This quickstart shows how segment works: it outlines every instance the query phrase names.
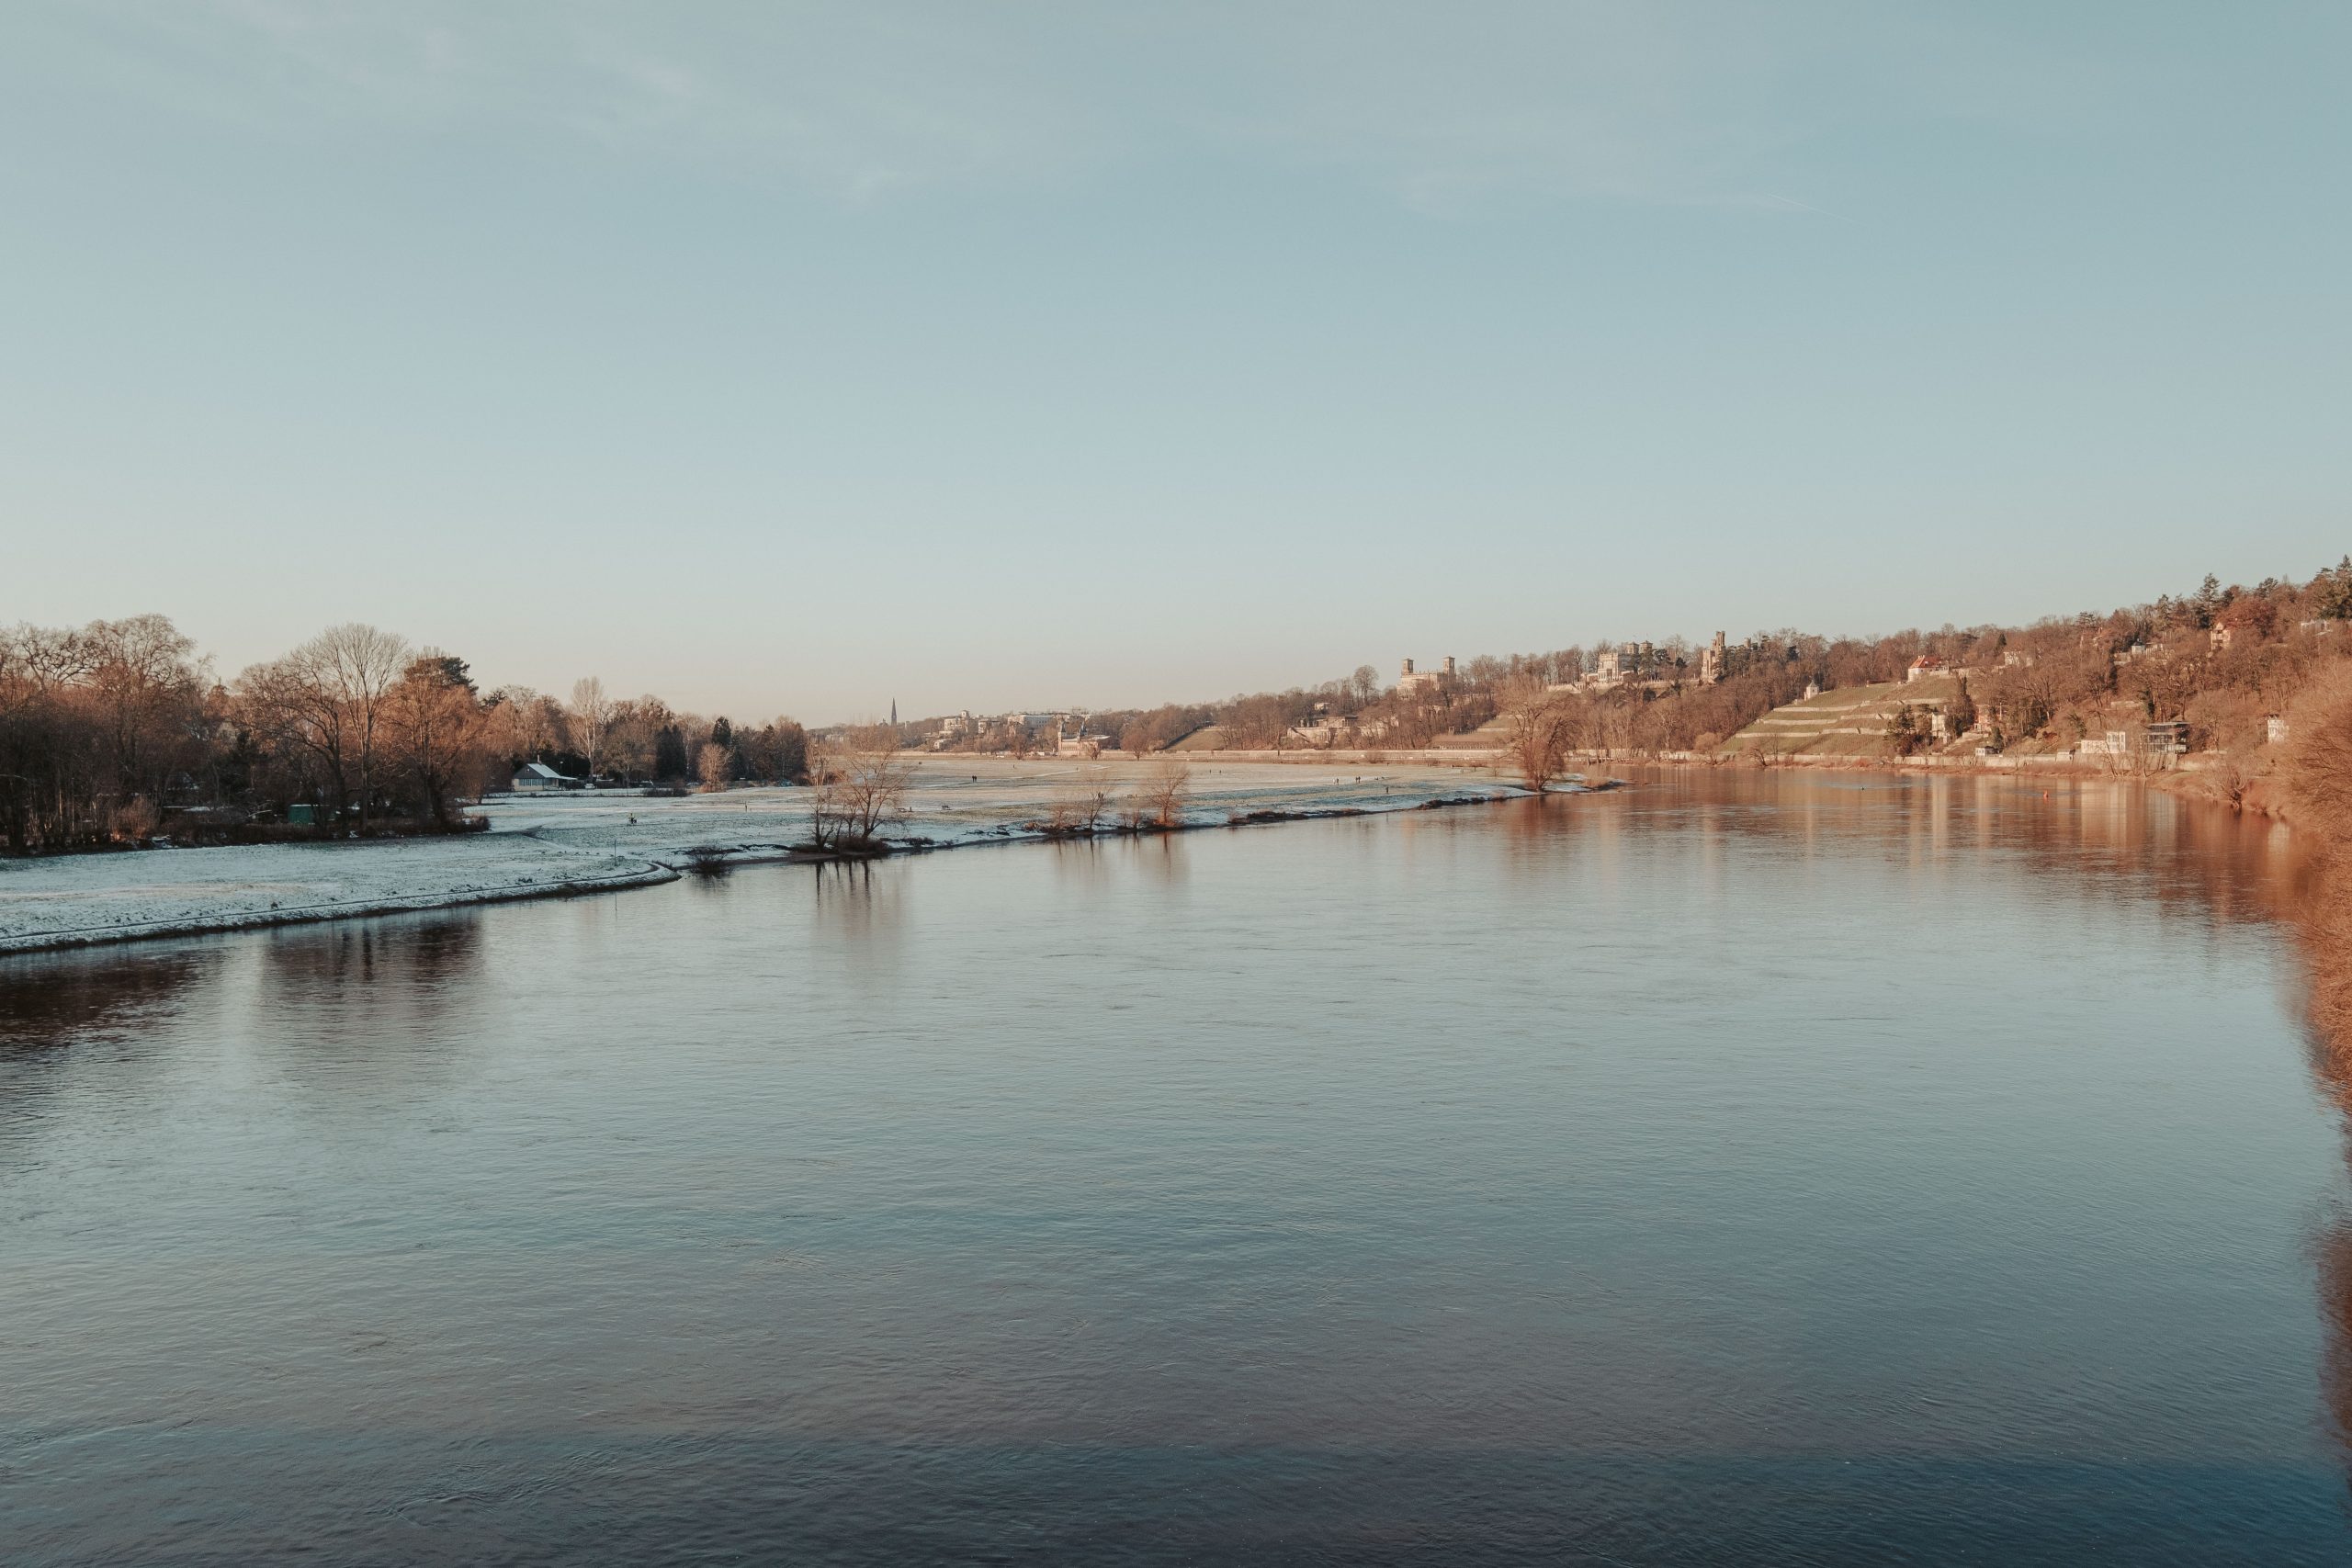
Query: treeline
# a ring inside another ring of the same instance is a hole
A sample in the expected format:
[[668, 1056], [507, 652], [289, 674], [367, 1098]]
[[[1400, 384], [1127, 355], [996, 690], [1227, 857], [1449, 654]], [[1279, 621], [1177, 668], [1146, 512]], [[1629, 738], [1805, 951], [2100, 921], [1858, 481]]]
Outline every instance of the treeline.
[[0, 845], [16, 853], [141, 841], [165, 833], [185, 841], [226, 841], [323, 834], [444, 831], [464, 826], [457, 803], [506, 786], [517, 766], [536, 761], [586, 780], [716, 784], [737, 779], [798, 780], [807, 773], [807, 735], [789, 718], [754, 728], [675, 711], [658, 698], [608, 699], [595, 679], [578, 682], [569, 704], [515, 685], [481, 692], [464, 660], [365, 625], [341, 625], [224, 682], [164, 616], [145, 615], [66, 629], [20, 626], [0, 631]]
[[[463, 660], [365, 626], [339, 626], [224, 682], [166, 618], [148, 615], [62, 629], [20, 626], [0, 632], [0, 843], [14, 852], [139, 840], [166, 830], [199, 839], [290, 831], [298, 805], [317, 831], [433, 830], [460, 825], [456, 803], [504, 785], [515, 767], [536, 761], [581, 780], [723, 786], [732, 781], [805, 781], [809, 737], [789, 718], [753, 728], [677, 711], [655, 695], [614, 698], [593, 678], [576, 682], [567, 700], [511, 684], [482, 692]], [[1645, 753], [1709, 750], [1813, 684], [1829, 690], [1897, 681], [1924, 654], [1970, 672], [1962, 697], [2003, 748], [2062, 748], [2136, 716], [2186, 723], [2192, 750], [2253, 754], [2269, 743], [2268, 723], [2352, 653], [2352, 557], [2308, 579], [2225, 587], [2210, 577], [2194, 591], [2136, 606], [2012, 627], [1984, 626], [1835, 639], [1792, 630], [1756, 634], [1726, 648], [1718, 681], [1702, 682], [1702, 655], [1679, 639], [1471, 658], [1451, 671], [1389, 684], [1370, 665], [1316, 686], [1091, 715], [1087, 728], [1142, 755], [1213, 725], [1227, 750], [1422, 749], [1510, 716], [1540, 695], [1550, 733], [1563, 748]], [[978, 727], [952, 749], [1025, 752], [1040, 741], [1019, 723]], [[1610, 686], [1590, 681], [1603, 653], [1614, 653], [1623, 681]], [[899, 726], [899, 745], [930, 744], [936, 723]]]
[[[1368, 666], [1318, 685], [1230, 697], [1220, 702], [1098, 713], [1091, 718], [1125, 750], [1145, 754], [1212, 725], [1226, 750], [1422, 749], [1488, 724], [1534, 689], [1563, 709], [1574, 749], [1655, 753], [1709, 750], [1815, 683], [1825, 691], [1902, 681], [1914, 660], [1930, 654], [1951, 668], [1972, 670], [1967, 698], [1989, 716], [2003, 744], [2064, 746], [2109, 727], [2125, 703], [2148, 718], [2187, 722], [2193, 750], [2245, 750], [2266, 743], [2267, 716], [2281, 713], [2320, 668], [2352, 652], [2352, 633], [2335, 635], [2352, 615], [2352, 557], [2302, 582], [2270, 578], [2250, 587], [2207, 580], [2194, 591], [2140, 605], [2009, 627], [1991, 625], [1905, 630], [1877, 637], [1830, 637], [1792, 629], [1757, 633], [1727, 647], [1719, 681], [1701, 682], [1701, 651], [1679, 637], [1642, 645], [1622, 684], [1604, 688], [1584, 683], [1603, 653], [1625, 646], [1608, 638], [1547, 651], [1468, 659], [1448, 677], [1402, 689]], [[963, 749], [1003, 750], [1002, 739], [983, 734]]]

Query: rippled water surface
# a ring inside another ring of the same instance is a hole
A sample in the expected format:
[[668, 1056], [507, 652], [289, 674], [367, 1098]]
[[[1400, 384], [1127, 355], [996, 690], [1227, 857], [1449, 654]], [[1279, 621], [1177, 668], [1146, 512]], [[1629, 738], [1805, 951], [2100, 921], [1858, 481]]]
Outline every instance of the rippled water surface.
[[2336, 1562], [2352, 1557], [2337, 1409], [2352, 1410], [2344, 1129], [2297, 1010], [2281, 834], [2119, 787], [1670, 774], [1618, 795], [1075, 847], [968, 851], [848, 872], [772, 866], [628, 895], [0, 961], [0, 1562], [40, 1563], [1266, 1562]]

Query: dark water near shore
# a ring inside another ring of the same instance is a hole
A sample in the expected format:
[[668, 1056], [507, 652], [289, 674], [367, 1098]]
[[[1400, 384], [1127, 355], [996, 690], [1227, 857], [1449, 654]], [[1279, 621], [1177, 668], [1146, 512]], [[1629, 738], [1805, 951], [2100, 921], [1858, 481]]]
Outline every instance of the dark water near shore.
[[2113, 785], [2031, 791], [2003, 782], [1670, 775], [1623, 795], [1109, 844], [978, 851], [849, 871], [778, 866], [622, 896], [0, 961], [0, 1562], [2336, 1562], [2352, 1560], [2346, 1444], [2331, 1411], [2352, 1408], [2352, 1221], [2335, 1090], [2299, 1019], [2284, 833]]

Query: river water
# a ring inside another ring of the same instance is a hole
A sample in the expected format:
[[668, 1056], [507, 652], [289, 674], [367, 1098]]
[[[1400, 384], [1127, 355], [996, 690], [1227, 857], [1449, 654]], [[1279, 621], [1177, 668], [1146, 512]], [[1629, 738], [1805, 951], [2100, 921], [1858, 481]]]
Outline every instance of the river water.
[[2125, 787], [1843, 776], [1665, 774], [1617, 794], [1102, 844], [970, 850], [854, 869], [767, 866], [638, 893], [0, 961], [0, 1560], [10, 1563], [1252, 1562], [2317, 1562], [2352, 1560], [2343, 1435], [2352, 1327], [2345, 1126], [2299, 1006], [2284, 833]]

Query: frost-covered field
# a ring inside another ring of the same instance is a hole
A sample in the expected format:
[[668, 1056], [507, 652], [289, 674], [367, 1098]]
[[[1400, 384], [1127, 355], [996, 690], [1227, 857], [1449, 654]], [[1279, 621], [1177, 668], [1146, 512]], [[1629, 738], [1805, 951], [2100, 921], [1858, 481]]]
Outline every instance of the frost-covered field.
[[492, 834], [444, 839], [135, 852], [0, 862], [0, 952], [287, 922], [630, 886], [671, 879], [675, 874], [640, 856], [566, 849], [526, 837]]
[[[797, 788], [740, 788], [715, 794], [661, 798], [623, 792], [581, 792], [557, 795], [495, 797], [481, 808], [498, 832], [524, 832], [569, 847], [627, 851], [676, 866], [691, 849], [718, 850], [730, 862], [771, 858], [809, 837], [809, 791]], [[909, 819], [888, 829], [890, 837], [944, 847], [1030, 837], [1057, 802], [1105, 788], [1115, 818], [1119, 802], [1146, 789], [1156, 766], [1145, 761], [1010, 761], [939, 755], [915, 762]], [[1409, 809], [1432, 800], [1515, 794], [1493, 774], [1442, 767], [1323, 768], [1272, 763], [1193, 764], [1185, 820], [1188, 827], [1218, 825], [1253, 812], [1320, 813]]]
[[[492, 832], [443, 839], [120, 852], [0, 862], [0, 953], [636, 886], [670, 879], [695, 856], [736, 863], [779, 858], [808, 837], [809, 791], [757, 787], [670, 798], [621, 791], [492, 798], [479, 809], [492, 820]], [[1106, 789], [1113, 802], [1106, 829], [1153, 773], [1149, 763], [928, 758], [916, 764], [909, 819], [888, 829], [892, 838], [942, 847], [1032, 838], [1056, 803]], [[1261, 812], [1303, 815], [1411, 809], [1435, 800], [1484, 799], [1514, 793], [1493, 775], [1434, 767], [1322, 769], [1261, 762], [1193, 765], [1185, 824], [1210, 827]]]

